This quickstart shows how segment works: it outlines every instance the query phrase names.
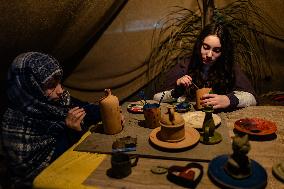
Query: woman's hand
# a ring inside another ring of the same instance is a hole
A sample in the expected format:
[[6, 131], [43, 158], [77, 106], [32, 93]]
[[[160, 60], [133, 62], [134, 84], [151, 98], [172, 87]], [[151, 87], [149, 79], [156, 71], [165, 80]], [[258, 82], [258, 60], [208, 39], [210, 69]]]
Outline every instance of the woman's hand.
[[201, 101], [201, 105], [204, 106], [212, 105], [213, 107], [213, 109], [226, 108], [230, 105], [230, 101], [228, 97], [226, 95], [210, 94], [206, 94], [202, 96]]
[[86, 113], [83, 108], [76, 107], [71, 109], [68, 112], [67, 116], [65, 120], [65, 122], [68, 128], [73, 129], [77, 131], [81, 131], [82, 130], [81, 127], [81, 122], [84, 118], [86, 114]]
[[179, 78], [176, 82], [176, 83], [179, 87], [181, 85], [187, 88], [192, 84], [192, 78], [188, 75], [184, 75], [183, 77]]

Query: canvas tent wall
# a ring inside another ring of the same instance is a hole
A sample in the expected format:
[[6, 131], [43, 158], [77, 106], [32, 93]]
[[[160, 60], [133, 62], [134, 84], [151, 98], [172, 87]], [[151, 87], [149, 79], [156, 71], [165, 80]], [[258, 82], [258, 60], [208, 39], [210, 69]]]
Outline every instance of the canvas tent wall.
[[[160, 26], [158, 21], [170, 11], [173, 6], [181, 6], [194, 10], [198, 9], [197, 0], [191, 0], [114, 0], [76, 0], [46, 1], [26, 0], [6, 1], [2, 0], [0, 6], [1, 15], [0, 22], [0, 29], [1, 49], [0, 53], [1, 63], [1, 113], [5, 108], [4, 88], [7, 69], [13, 58], [20, 53], [28, 51], [39, 51], [49, 53], [59, 59], [63, 66], [65, 74], [64, 86], [70, 90], [73, 95], [83, 100], [96, 101], [102, 96], [104, 88], [111, 88], [113, 92], [121, 101], [126, 99], [148, 83], [161, 70], [152, 67], [148, 73], [148, 66], [145, 62], [151, 50], [151, 40], [153, 29]], [[284, 90], [282, 74], [284, 70], [283, 41], [268, 38], [267, 50], [271, 58], [275, 77], [268, 81], [265, 90]], [[283, 14], [284, 2], [280, 0], [267, 1], [263, 0], [254, 1], [271, 16], [278, 23], [280, 27], [284, 28]], [[232, 1], [217, 0], [215, 5], [219, 7]]]

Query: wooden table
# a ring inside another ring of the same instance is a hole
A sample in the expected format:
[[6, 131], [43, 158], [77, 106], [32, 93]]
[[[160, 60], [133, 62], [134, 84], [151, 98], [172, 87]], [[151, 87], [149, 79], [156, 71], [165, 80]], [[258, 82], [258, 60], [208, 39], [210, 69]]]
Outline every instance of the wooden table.
[[[110, 178], [106, 175], [106, 171], [110, 168], [110, 156], [101, 154], [82, 152], [77, 152], [73, 151], [74, 147], [80, 143], [78, 143], [67, 151], [40, 174], [34, 181], [34, 188], [136, 188], [157, 188], [161, 189], [172, 188], [183, 188], [172, 183], [166, 179], [166, 175], [154, 175], [150, 170], [153, 165], [186, 165], [189, 161], [180, 161], [144, 158], [140, 158], [137, 166], [132, 169], [132, 174], [122, 180]], [[230, 129], [228, 135], [233, 136], [234, 134], [233, 130], [235, 121], [241, 118], [250, 117], [258, 117], [273, 121], [277, 124], [278, 129], [274, 138], [269, 138], [264, 141], [250, 140], [251, 150], [248, 155], [252, 159], [256, 161], [265, 168], [268, 176], [268, 183], [266, 188], [284, 188], [284, 184], [276, 179], [272, 174], [272, 168], [273, 164], [284, 160], [284, 107], [280, 106], [256, 106], [246, 108], [230, 113], [221, 113], [222, 123]], [[204, 167], [204, 174], [197, 188], [217, 188], [208, 177], [207, 174], [208, 163], [204, 162], [199, 163]], [[87, 138], [87, 134], [83, 136]]]
[[[114, 141], [120, 138], [128, 136], [135, 137], [137, 141], [136, 151], [127, 152], [130, 154], [137, 155], [140, 157], [152, 158], [157, 159], [165, 159], [180, 160], [189, 161], [208, 162], [216, 156], [216, 155], [227, 154], [231, 152], [231, 139], [229, 136], [229, 129], [222, 123], [217, 127], [216, 131], [222, 134], [223, 140], [219, 143], [215, 145], [206, 145], [201, 143], [200, 144], [197, 137], [196, 143], [193, 143], [184, 149], [174, 149], [162, 148], [156, 145], [149, 141], [149, 137], [153, 130], [154, 129], [147, 128], [145, 124], [145, 119], [143, 113], [138, 114], [134, 114], [127, 111], [127, 107], [128, 103], [122, 104], [122, 109], [124, 113], [125, 121], [124, 126], [122, 131], [114, 135], [108, 135], [103, 133], [103, 127], [101, 123], [101, 127], [97, 129], [74, 149], [78, 151], [98, 153], [111, 154], [112, 152], [112, 145]], [[161, 103], [161, 109], [162, 115], [168, 111], [167, 107], [170, 105], [166, 103]], [[189, 124], [185, 124], [186, 129], [188, 128], [192, 129]], [[199, 122], [201, 126], [203, 122], [201, 118]], [[188, 138], [191, 138], [191, 133], [189, 133]], [[196, 129], [192, 131], [198, 132]], [[191, 111], [194, 111], [193, 107]]]

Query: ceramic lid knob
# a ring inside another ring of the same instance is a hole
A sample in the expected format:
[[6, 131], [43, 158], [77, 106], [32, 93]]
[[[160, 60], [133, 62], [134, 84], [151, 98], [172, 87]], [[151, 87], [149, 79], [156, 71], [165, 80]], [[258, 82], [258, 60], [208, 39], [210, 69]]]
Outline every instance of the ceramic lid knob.
[[179, 125], [184, 124], [184, 120], [180, 114], [174, 111], [174, 107], [169, 105], [168, 110], [165, 114], [163, 114], [160, 122], [165, 125]]

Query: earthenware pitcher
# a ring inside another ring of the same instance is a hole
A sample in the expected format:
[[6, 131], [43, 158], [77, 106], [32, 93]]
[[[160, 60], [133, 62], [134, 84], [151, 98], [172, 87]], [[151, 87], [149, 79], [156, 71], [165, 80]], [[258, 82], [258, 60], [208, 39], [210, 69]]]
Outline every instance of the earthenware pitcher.
[[105, 134], [115, 134], [119, 133], [122, 129], [121, 115], [120, 112], [121, 109], [119, 105], [119, 101], [117, 97], [111, 94], [111, 90], [109, 89], [105, 89], [105, 96], [102, 98], [101, 98], [99, 103], [100, 107], [101, 116], [103, 124]]

